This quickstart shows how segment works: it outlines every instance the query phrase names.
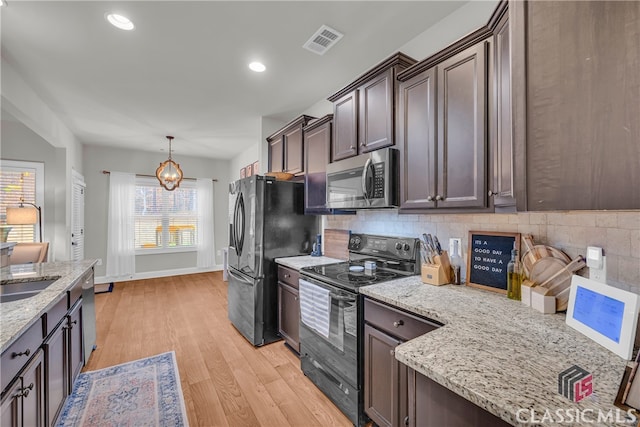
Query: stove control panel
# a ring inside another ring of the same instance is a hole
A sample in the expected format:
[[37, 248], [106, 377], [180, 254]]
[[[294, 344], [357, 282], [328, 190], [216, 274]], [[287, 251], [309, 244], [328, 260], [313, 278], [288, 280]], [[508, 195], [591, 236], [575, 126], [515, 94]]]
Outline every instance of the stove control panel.
[[353, 233], [350, 237], [348, 248], [350, 252], [368, 255], [379, 256], [404, 260], [414, 260], [419, 254], [419, 240], [415, 238], [409, 238], [393, 237]]

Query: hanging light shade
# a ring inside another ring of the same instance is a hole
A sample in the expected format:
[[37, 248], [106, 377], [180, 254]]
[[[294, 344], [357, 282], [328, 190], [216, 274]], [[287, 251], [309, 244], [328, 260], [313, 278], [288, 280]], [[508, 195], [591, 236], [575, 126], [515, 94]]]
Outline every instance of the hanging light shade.
[[178, 188], [183, 178], [183, 173], [179, 165], [172, 160], [172, 148], [171, 150], [173, 136], [165, 136], [169, 141], [169, 155], [167, 160], [161, 163], [159, 167], [156, 170], [156, 176], [159, 181], [161, 186], [167, 190], [172, 191]]

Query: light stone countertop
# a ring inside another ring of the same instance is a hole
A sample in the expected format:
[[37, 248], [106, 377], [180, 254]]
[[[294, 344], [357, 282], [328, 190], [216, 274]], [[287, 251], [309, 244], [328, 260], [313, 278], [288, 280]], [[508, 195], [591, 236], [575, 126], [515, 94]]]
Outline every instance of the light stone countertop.
[[279, 264], [296, 270], [300, 270], [302, 268], [311, 266], [322, 265], [341, 262], [346, 260], [337, 259], [323, 256], [317, 257], [313, 257], [309, 255], [305, 256], [300, 256], [277, 258], [276, 257], [275, 262]]
[[59, 277], [55, 282], [34, 296], [20, 300], [0, 304], [0, 353], [5, 351], [11, 344], [57, 302], [64, 293], [95, 264], [97, 260], [84, 260], [75, 262], [51, 262], [35, 264], [11, 265], [0, 269], [0, 284], [45, 280]]
[[[419, 275], [360, 288], [360, 293], [442, 323], [443, 327], [396, 347], [396, 359], [515, 426], [550, 425], [592, 426], [613, 425], [634, 425], [615, 418], [617, 408], [613, 405], [627, 362], [566, 325], [565, 314], [545, 315], [499, 294], [465, 286], [448, 285], [439, 287], [423, 284]], [[575, 364], [593, 374], [594, 394], [575, 404], [558, 393], [558, 374]], [[556, 414], [559, 409], [565, 417], [565, 424], [553, 424], [543, 420], [547, 409], [555, 422], [561, 420]], [[597, 422], [598, 410], [613, 411], [613, 418], [603, 422]], [[581, 411], [581, 420], [567, 423], [569, 411]], [[627, 414], [619, 409], [622, 418]]]

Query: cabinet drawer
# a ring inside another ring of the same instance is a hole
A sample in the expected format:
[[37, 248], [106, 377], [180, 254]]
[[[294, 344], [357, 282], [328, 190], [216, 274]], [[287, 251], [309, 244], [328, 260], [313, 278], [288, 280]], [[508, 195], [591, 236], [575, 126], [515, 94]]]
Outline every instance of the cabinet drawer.
[[437, 329], [440, 325], [436, 323], [413, 315], [395, 308], [377, 302], [366, 298], [364, 308], [364, 314], [365, 322], [370, 324], [390, 334], [403, 340], [410, 340], [424, 334]]
[[296, 270], [281, 266], [278, 266], [278, 281], [285, 283], [291, 286], [296, 289], [300, 288], [298, 282], [300, 273]]
[[26, 364], [37, 351], [42, 343], [43, 337], [42, 319], [38, 319], [35, 323], [24, 332], [1, 356], [0, 368], [1, 376], [1, 387], [3, 391], [9, 385], [12, 380]]
[[56, 327], [62, 320], [65, 316], [68, 310], [67, 305], [67, 299], [65, 294], [59, 300], [59, 301], [54, 304], [52, 308], [47, 311], [44, 316], [44, 337], [47, 337]]

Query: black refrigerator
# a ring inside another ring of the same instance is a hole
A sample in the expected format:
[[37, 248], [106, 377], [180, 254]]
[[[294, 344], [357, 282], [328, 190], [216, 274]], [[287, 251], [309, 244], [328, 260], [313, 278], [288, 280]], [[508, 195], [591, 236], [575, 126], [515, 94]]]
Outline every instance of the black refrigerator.
[[278, 332], [277, 305], [277, 267], [274, 258], [309, 254], [319, 228], [318, 216], [304, 215], [304, 186], [302, 182], [278, 181], [268, 177], [255, 175], [231, 183], [229, 196], [230, 234], [228, 269], [228, 318], [237, 330], [253, 345], [260, 346], [280, 339]]

